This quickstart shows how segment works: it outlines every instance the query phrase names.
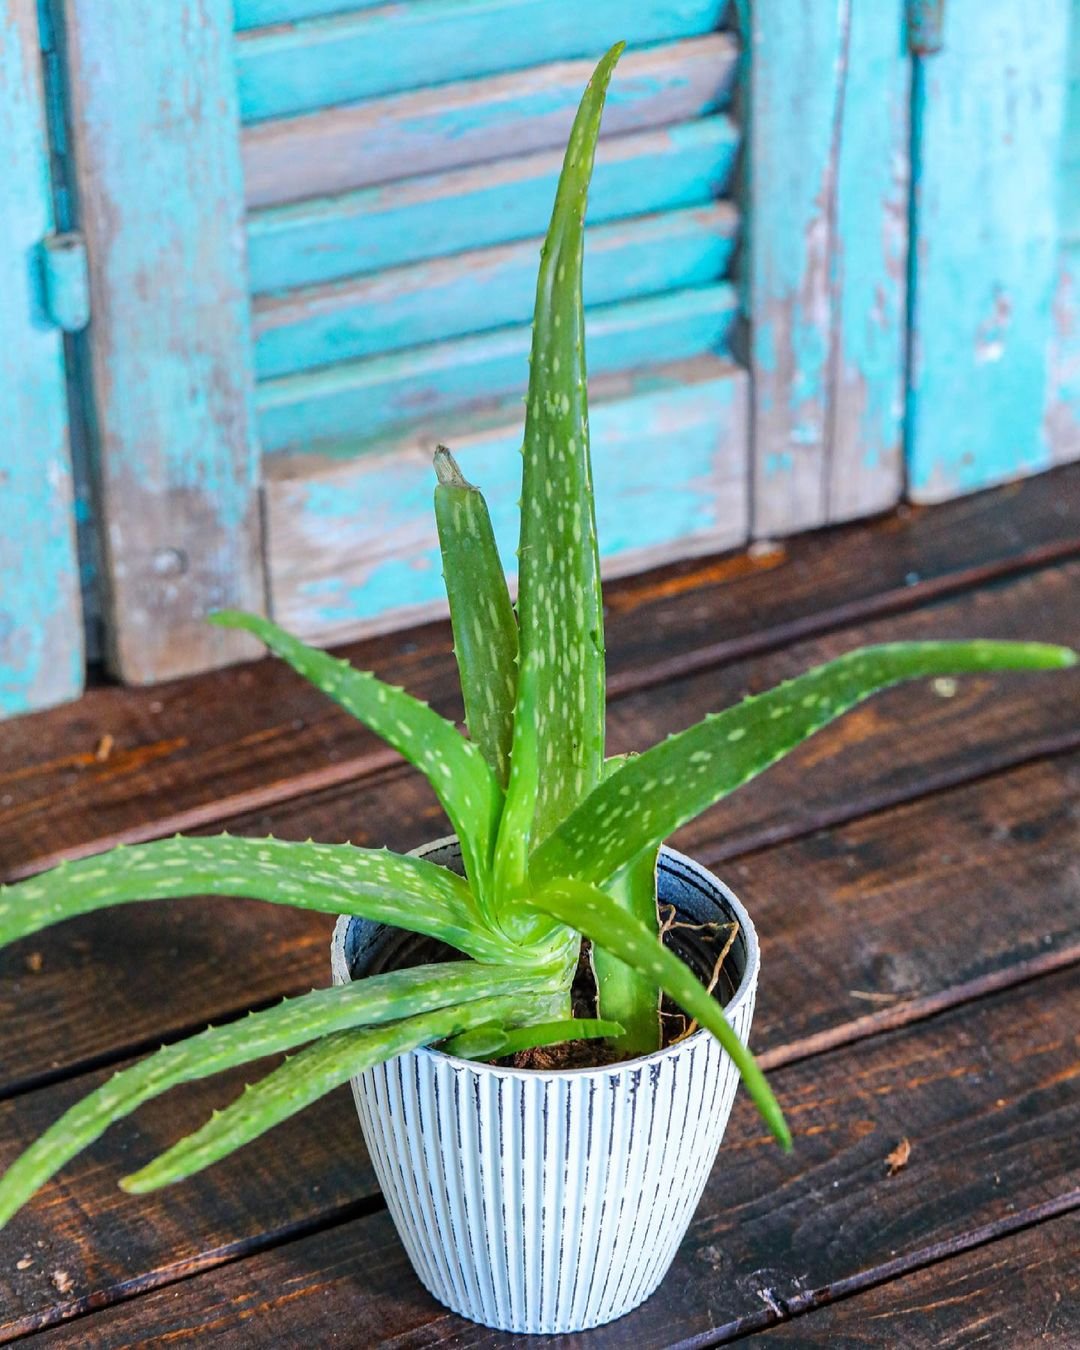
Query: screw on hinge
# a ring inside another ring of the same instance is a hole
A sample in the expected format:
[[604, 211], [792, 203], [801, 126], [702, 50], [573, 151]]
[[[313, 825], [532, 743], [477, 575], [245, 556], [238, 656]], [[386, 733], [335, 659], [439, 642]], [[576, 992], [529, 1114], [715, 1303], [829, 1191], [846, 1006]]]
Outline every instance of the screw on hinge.
[[42, 242], [41, 251], [46, 309], [55, 326], [67, 332], [77, 332], [86, 327], [90, 317], [89, 279], [85, 243], [80, 232], [67, 232], [48, 235]]
[[907, 0], [907, 30], [909, 51], [914, 55], [925, 56], [939, 52], [943, 46], [943, 33], [945, 0]]

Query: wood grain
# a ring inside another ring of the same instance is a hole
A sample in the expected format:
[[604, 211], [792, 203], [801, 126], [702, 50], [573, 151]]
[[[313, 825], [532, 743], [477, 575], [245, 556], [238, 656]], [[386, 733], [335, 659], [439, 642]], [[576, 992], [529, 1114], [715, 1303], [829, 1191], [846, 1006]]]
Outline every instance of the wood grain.
[[387, 4], [300, 23], [280, 23], [268, 29], [242, 32], [235, 47], [240, 113], [249, 122], [307, 112], [457, 80], [473, 79], [564, 60], [593, 60], [622, 35], [636, 47], [706, 34], [720, 26], [727, 0], [637, 0], [630, 23], [624, 0], [593, 0], [585, 7], [573, 0], [492, 0], [414, 0], [408, 4]]
[[[525, 392], [531, 327], [523, 324], [431, 345], [371, 357], [262, 381], [256, 391], [258, 430], [264, 454], [299, 451], [347, 454], [374, 445], [422, 419], [446, 418]], [[596, 307], [589, 311], [588, 360], [590, 373], [604, 374], [724, 352], [737, 307], [734, 289], [723, 281], [665, 294]]]
[[901, 451], [905, 304], [908, 92], [902, 5], [804, 4], [793, 7], [780, 0], [758, 0], [743, 6], [749, 51], [749, 203], [745, 279], [755, 400], [754, 425], [755, 532], [770, 537], [883, 509], [899, 499], [902, 478]]
[[1043, 1346], [1064, 1350], [1080, 1341], [1080, 1213], [1073, 1211], [859, 1294], [759, 1335], [749, 1343], [753, 1346], [827, 1347], [840, 1350], [903, 1345], [908, 1350], [956, 1350], [981, 1342], [998, 1347]]
[[[252, 316], [257, 377], [268, 378], [340, 361], [367, 357], [531, 321], [536, 284], [536, 263], [542, 240], [537, 238], [499, 246], [465, 251], [448, 258], [405, 265], [362, 276], [255, 299]], [[585, 305], [592, 307], [713, 283], [725, 275], [738, 224], [737, 213], [726, 203], [589, 227], [586, 242], [588, 262], [584, 291]]]
[[1058, 263], [1058, 169], [1064, 123], [1070, 4], [1054, 0], [1034, 15], [1003, 0], [987, 5], [974, 0], [957, 0], [948, 6], [943, 49], [921, 62], [913, 115], [917, 121], [918, 181], [913, 227], [919, 242], [916, 256], [909, 408], [909, 487], [913, 500], [931, 502], [1046, 467], [1051, 461], [1043, 420]]
[[0, 217], [4, 222], [4, 242], [0, 254], [0, 406], [4, 411], [4, 432], [0, 440], [0, 494], [5, 519], [0, 534], [0, 718], [75, 697], [83, 687], [83, 641], [62, 336], [45, 312], [41, 244], [54, 228], [37, 10], [33, 0], [6, 0], [0, 7], [0, 143], [4, 148], [4, 171], [0, 176]]
[[[562, 62], [478, 81], [464, 81], [262, 123], [244, 130], [241, 145], [248, 206], [257, 207], [323, 195], [561, 146], [593, 64], [591, 60]], [[722, 110], [728, 104], [737, 48], [730, 35], [718, 33], [628, 53], [619, 64], [618, 81], [605, 111], [605, 129], [608, 136], [686, 121]]]
[[[70, 707], [14, 720], [0, 731], [0, 873], [6, 878], [38, 870], [59, 856], [86, 854], [121, 839], [146, 838], [225, 819], [358, 778], [397, 762], [375, 739], [277, 662], [265, 662], [142, 691], [99, 687]], [[792, 541], [784, 551], [690, 562], [606, 587], [609, 687], [616, 698], [695, 671], [712, 669], [874, 616], [896, 615], [1040, 564], [1080, 552], [1080, 469], [1069, 467], [995, 492]], [[455, 714], [453, 664], [447, 625], [368, 640], [345, 649], [348, 658]], [[114, 741], [108, 759], [96, 760], [95, 751], [107, 733]]]
[[102, 8], [95, 0], [65, 0], [74, 161], [91, 274], [92, 320], [86, 334], [91, 364], [100, 480], [99, 514], [106, 557], [106, 622], [110, 665], [117, 675], [136, 683], [161, 679], [254, 654], [250, 638], [205, 625], [207, 611], [227, 605], [263, 607], [257, 490], [259, 466], [250, 401], [251, 357], [242, 251], [242, 210], [229, 0], [181, 0], [164, 8], [159, 24], [133, 24], [123, 6]]
[[[875, 1270], [917, 1268], [929, 1252], [982, 1227], [1006, 1231], [1026, 1209], [1080, 1206], [1080, 1174], [1074, 1147], [1080, 986], [1068, 971], [847, 1050], [797, 1064], [774, 1077], [795, 1132], [796, 1150], [787, 1157], [771, 1146], [747, 1100], [738, 1101], [724, 1146], [686, 1240], [658, 1294], [626, 1319], [588, 1334], [594, 1346], [670, 1346], [694, 1337], [716, 1343], [767, 1324], [833, 1285], [873, 1283]], [[344, 1325], [365, 1344], [421, 1345], [449, 1339], [462, 1346], [506, 1346], [508, 1338], [468, 1324], [438, 1308], [413, 1280], [386, 1214], [377, 1212], [218, 1267], [174, 1287], [153, 1292], [41, 1337], [41, 1345], [134, 1346], [160, 1338], [243, 1337], [271, 1324], [279, 1344]], [[347, 1148], [346, 1141], [330, 1137], [340, 1100], [311, 1111], [304, 1138], [309, 1146]], [[291, 1158], [294, 1172], [312, 1161], [282, 1140], [275, 1172], [260, 1171], [261, 1187], [240, 1183], [257, 1205]], [[213, 1191], [203, 1182], [201, 1203], [225, 1212], [240, 1199], [230, 1184]], [[909, 1165], [891, 1177], [884, 1160], [902, 1136], [913, 1144]], [[102, 1215], [90, 1251], [106, 1251], [122, 1217]], [[81, 1254], [53, 1216], [52, 1241]], [[85, 1287], [81, 1270], [73, 1280], [71, 1306]]]
[[[1077, 742], [1079, 683], [1076, 671], [1039, 677], [1037, 693], [1029, 677], [969, 679], [945, 698], [927, 683], [892, 690], [843, 720], [676, 835], [675, 845], [722, 871], [737, 855], [880, 810]], [[217, 900], [208, 907], [214, 922], [169, 917], [170, 930], [190, 928], [208, 1001], [178, 1013], [155, 999], [145, 1011], [120, 988], [91, 977], [95, 962], [108, 972], [123, 931], [133, 956], [146, 945], [155, 923], [152, 913], [138, 922], [125, 914], [94, 919], [51, 936], [48, 958], [35, 980], [26, 965], [29, 951], [45, 952], [38, 938], [12, 948], [3, 961], [14, 982], [4, 1050], [5, 1079], [13, 1087], [55, 1073], [57, 1064], [90, 1063], [180, 1026], [271, 997], [275, 981], [261, 960], [254, 961], [251, 993], [231, 984], [227, 917], [232, 907]], [[415, 773], [401, 775], [231, 821], [234, 832], [410, 848], [444, 833], [446, 826]], [[611, 710], [612, 751], [641, 747], [742, 696], [882, 633], [868, 627], [836, 634], [620, 700]], [[995, 589], [985, 607], [969, 594], [888, 624], [891, 638], [969, 633], [1066, 637], [1071, 589], [1049, 570]], [[69, 1030], [61, 1035], [54, 1021], [46, 1033], [18, 1004], [38, 998], [45, 982], [63, 1008]], [[98, 1001], [118, 1011], [115, 1025], [101, 1032], [93, 1011]], [[322, 920], [309, 929], [291, 915], [279, 931], [326, 934]], [[849, 989], [879, 988], [869, 971], [852, 973]], [[958, 867], [954, 854], [942, 845], [945, 872]], [[876, 1012], [854, 998], [851, 1016]], [[824, 1029], [808, 1022], [798, 1032], [804, 1039]], [[321, 984], [317, 971], [294, 977]], [[179, 912], [206, 913], [191, 901]], [[878, 948], [867, 944], [867, 961], [877, 960]]]
[[[547, 223], [563, 153], [556, 148], [302, 202], [256, 210], [248, 219], [248, 261], [250, 286], [255, 295], [324, 282], [541, 235]], [[598, 224], [652, 212], [706, 206], [725, 192], [739, 140], [738, 130], [728, 117], [720, 114], [665, 127], [602, 138], [598, 147], [589, 197], [589, 220]]]
[[[520, 404], [514, 402], [492, 426], [487, 418], [439, 422], [361, 456], [308, 467], [310, 455], [285, 461], [279, 472], [271, 460], [266, 487], [267, 558], [271, 600], [277, 620], [299, 635], [323, 645], [447, 613], [432, 506], [431, 456], [437, 444], [448, 441], [467, 475], [484, 489], [507, 574], [516, 578], [521, 429]], [[605, 577], [636, 570], [674, 555], [683, 557], [743, 543], [748, 533], [746, 373], [712, 356], [672, 367], [657, 367], [621, 385], [630, 387], [618, 397], [602, 398], [600, 382], [594, 380], [590, 411], [591, 452], [598, 497], [598, 528]]]

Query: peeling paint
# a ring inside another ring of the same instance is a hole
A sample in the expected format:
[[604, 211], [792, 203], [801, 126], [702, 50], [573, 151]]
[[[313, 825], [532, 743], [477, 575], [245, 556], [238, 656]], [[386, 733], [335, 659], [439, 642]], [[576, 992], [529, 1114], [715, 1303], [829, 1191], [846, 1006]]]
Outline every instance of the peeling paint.
[[42, 300], [39, 244], [54, 229], [35, 0], [4, 0], [0, 5], [0, 143], [5, 157], [0, 179], [0, 220], [4, 221], [0, 256], [0, 403], [4, 423], [0, 446], [0, 503], [4, 521], [0, 536], [0, 717], [50, 705], [78, 694], [83, 684], [82, 628], [61, 334], [47, 321]]

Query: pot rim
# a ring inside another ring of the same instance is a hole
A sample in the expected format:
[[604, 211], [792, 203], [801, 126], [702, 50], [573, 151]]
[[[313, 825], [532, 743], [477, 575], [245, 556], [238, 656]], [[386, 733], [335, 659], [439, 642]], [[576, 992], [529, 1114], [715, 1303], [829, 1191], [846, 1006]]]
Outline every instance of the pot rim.
[[[429, 1046], [418, 1047], [409, 1053], [440, 1058], [456, 1069], [488, 1073], [505, 1078], [544, 1082], [551, 1082], [590, 1076], [607, 1076], [629, 1072], [653, 1065], [704, 1043], [713, 1033], [700, 1027], [692, 1035], [645, 1055], [609, 1064], [561, 1069], [528, 1069], [500, 1066], [463, 1058]], [[745, 1002], [754, 996], [760, 964], [760, 953], [756, 930], [747, 910], [729, 887], [700, 862], [664, 844], [659, 851], [665, 858], [706, 876], [710, 884], [718, 889], [738, 922], [746, 945], [746, 958], [742, 977], [735, 992], [722, 1008], [729, 1021]], [[331, 947], [332, 968], [336, 983], [352, 982], [353, 978], [345, 957], [344, 942], [349, 925], [360, 916], [342, 914], [336, 920]], [[448, 835], [410, 851], [412, 856], [422, 856], [459, 843], [456, 835]]]

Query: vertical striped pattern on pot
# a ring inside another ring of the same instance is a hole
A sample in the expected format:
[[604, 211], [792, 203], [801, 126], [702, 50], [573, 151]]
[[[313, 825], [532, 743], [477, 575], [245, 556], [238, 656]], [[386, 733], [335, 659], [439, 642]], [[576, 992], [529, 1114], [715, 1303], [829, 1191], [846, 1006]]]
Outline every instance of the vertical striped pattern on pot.
[[[697, 1205], [725, 1128], [737, 1084], [735, 1068], [710, 1033], [700, 1031], [656, 1054], [604, 1068], [550, 1072], [507, 1070], [421, 1049], [358, 1075], [352, 1084], [362, 1127], [386, 1201], [418, 1278], [440, 1302], [475, 1321], [507, 1331], [554, 1333], [586, 1329], [622, 1316], [650, 1295], [665, 1275]], [[726, 1008], [737, 1033], [745, 1042], [753, 1014], [758, 965], [757, 937], [743, 908], [722, 884], [688, 859], [664, 849], [660, 871], [660, 895], [693, 922], [733, 917], [741, 924], [733, 955], [741, 979]], [[342, 919], [334, 936], [334, 978], [339, 981], [376, 969], [396, 935], [360, 921]], [[423, 851], [438, 861], [452, 861], [443, 843]]]

